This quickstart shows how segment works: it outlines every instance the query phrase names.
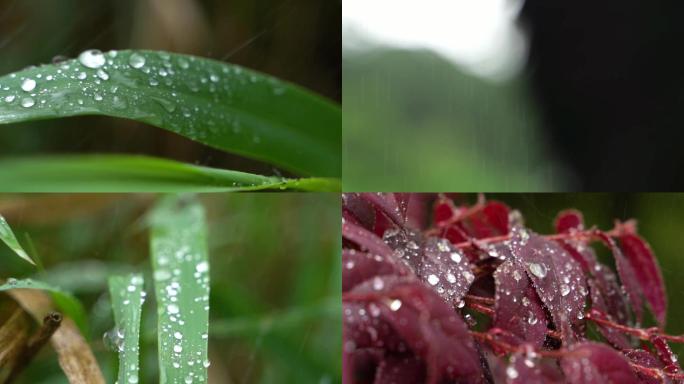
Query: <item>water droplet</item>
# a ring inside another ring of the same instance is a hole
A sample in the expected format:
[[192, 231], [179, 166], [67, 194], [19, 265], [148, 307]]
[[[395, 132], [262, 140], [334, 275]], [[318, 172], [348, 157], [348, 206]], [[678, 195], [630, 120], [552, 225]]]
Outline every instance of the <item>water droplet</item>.
[[179, 340], [183, 338], [183, 337], [182, 333], [181, 333], [177, 331], [174, 333], [174, 337]]
[[36, 81], [32, 79], [28, 78], [24, 80], [21, 85], [22, 90], [29, 92], [35, 89], [36, 85]]
[[463, 271], [462, 274], [469, 284], [470, 283], [474, 280], [474, 275], [469, 271]]
[[133, 53], [129, 58], [129, 65], [134, 68], [138, 69], [143, 67], [144, 66], [146, 61], [144, 57], [142, 55], [135, 53]]
[[456, 281], [456, 277], [452, 273], [448, 273], [447, 276], [447, 281], [450, 283], [455, 283]]
[[537, 323], [538, 321], [537, 317], [535, 317], [530, 311], [528, 318], [528, 323], [531, 325], [533, 325]]
[[450, 256], [451, 260], [457, 263], [459, 263], [461, 260], [461, 256], [459, 252], [452, 252]]
[[465, 306], [465, 302], [464, 300], [460, 300], [457, 305], [458, 308], [463, 308]]
[[118, 327], [114, 327], [114, 328], [104, 333], [103, 338], [103, 342], [105, 347], [110, 350], [114, 351], [119, 352], [123, 351], [124, 341], [124, 336], [122, 331]]
[[15, 96], [13, 95], [8, 95], [10, 96], [6, 96], [4, 100], [6, 101], [4, 102], [10, 103], [14, 101], [15, 100]]
[[516, 370], [514, 366], [513, 367], [512, 365], [507, 367], [506, 372], [507, 377], [511, 379], [516, 379], [518, 376], [519, 375], [517, 370]]
[[102, 67], [105, 63], [105, 58], [103, 54], [100, 50], [92, 49], [94, 50], [87, 50], [81, 53], [78, 58], [79, 62], [83, 65], [89, 68], [93, 68], [94, 69]]
[[105, 81], [109, 79], [109, 76], [107, 72], [106, 72], [102, 69], [98, 69], [98, 70], [96, 73], [99, 78]]
[[97, 93], [95, 93], [94, 96], [94, 100], [99, 101], [103, 100], [103, 99], [102, 95], [101, 95]]
[[136, 375], [130, 375], [128, 378], [128, 382], [131, 384], [135, 384], [138, 383], [138, 376]]
[[220, 78], [218, 78], [220, 77], [214, 74], [211, 74], [209, 78], [211, 79], [209, 80], [215, 83], [218, 82]]
[[179, 312], [179, 308], [177, 305], [173, 304], [169, 304], [167, 307], [167, 310], [169, 314], [176, 314]]
[[523, 306], [528, 306], [530, 303], [530, 301], [527, 296], [524, 296], [522, 299]]
[[396, 299], [391, 301], [390, 306], [389, 306], [392, 311], [396, 311], [400, 309], [402, 305], [402, 304], [401, 300]]
[[86, 79], [87, 75], [85, 72], [80, 72], [77, 76], [78, 79], [82, 80]]
[[529, 269], [531, 273], [540, 278], [544, 278], [545, 277], [547, 273], [547, 269], [545, 265], [544, 264], [530, 263], [529, 264]]
[[567, 296], [569, 294], [570, 290], [569, 286], [565, 284], [562, 284], [560, 288], [561, 294], [563, 296]]
[[209, 265], [207, 261], [202, 261], [196, 265], [196, 271], [201, 273], [206, 272], [208, 271], [209, 267]]
[[439, 282], [439, 278], [436, 275], [432, 274], [428, 276], [428, 282], [432, 285], [434, 286], [435, 285]]
[[521, 277], [521, 276], [518, 270], [517, 269], [513, 271], [513, 276], [516, 281], [520, 281]]
[[383, 280], [379, 277], [375, 277], [373, 281], [373, 287], [375, 290], [379, 290], [383, 289], [384, 285]]
[[25, 108], [29, 108], [33, 106], [35, 103], [34, 99], [30, 97], [26, 97], [21, 100], [21, 106]]
[[174, 352], [178, 353], [182, 352], [182, 348], [183, 349], [181, 345], [174, 345], [173, 349], [174, 351]]

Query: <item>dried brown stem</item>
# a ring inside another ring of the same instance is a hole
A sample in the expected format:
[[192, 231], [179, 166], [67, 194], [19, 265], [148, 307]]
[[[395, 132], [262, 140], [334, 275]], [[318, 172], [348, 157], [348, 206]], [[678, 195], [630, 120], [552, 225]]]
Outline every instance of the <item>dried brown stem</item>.
[[59, 327], [62, 321], [62, 315], [56, 312], [52, 312], [45, 316], [42, 325], [34, 335], [30, 337], [25, 347], [19, 356], [8, 377], [5, 383], [11, 383], [33, 359], [35, 356], [50, 339], [55, 332]]

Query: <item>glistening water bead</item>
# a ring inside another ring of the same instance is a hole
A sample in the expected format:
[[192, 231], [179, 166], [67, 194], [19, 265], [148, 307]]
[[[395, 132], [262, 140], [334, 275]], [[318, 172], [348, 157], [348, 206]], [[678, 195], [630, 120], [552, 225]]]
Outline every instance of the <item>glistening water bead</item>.
[[96, 69], [101, 67], [105, 64], [106, 60], [103, 53], [99, 50], [92, 49], [94, 50], [87, 50], [81, 53], [78, 58], [79, 62], [86, 67]]
[[22, 83], [21, 87], [23, 91], [29, 92], [35, 89], [36, 85], [36, 81], [32, 79], [28, 78], [27, 77]]
[[129, 58], [129, 64], [132, 68], [136, 68], [137, 69], [142, 68], [145, 64], [146, 60], [143, 56], [136, 53], [133, 53]]

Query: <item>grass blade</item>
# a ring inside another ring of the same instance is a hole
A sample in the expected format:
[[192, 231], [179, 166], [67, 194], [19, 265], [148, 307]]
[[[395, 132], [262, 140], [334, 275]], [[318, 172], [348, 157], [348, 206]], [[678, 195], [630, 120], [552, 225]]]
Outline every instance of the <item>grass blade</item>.
[[341, 109], [320, 97], [293, 85], [263, 74], [206, 58], [152, 51], [111, 51], [105, 54], [86, 50], [78, 59], [26, 69], [0, 78], [0, 124], [81, 115], [103, 115], [131, 119], [160, 127], [213, 147], [275, 164], [300, 174], [333, 177], [339, 177], [341, 173]]
[[137, 273], [124, 276], [113, 276], [109, 278], [109, 288], [116, 326], [113, 336], [115, 340], [115, 344], [119, 353], [118, 383], [138, 383], [139, 362], [139, 338], [141, 314], [141, 307], [144, 300], [143, 277]]
[[222, 192], [249, 191], [274, 189], [281, 190], [286, 189], [310, 191], [340, 191], [340, 180], [321, 178], [286, 179], [193, 165], [152, 157], [120, 155], [76, 155], [74, 156], [55, 156], [0, 160], [0, 190], [7, 192], [72, 192], [76, 190], [82, 192]]
[[0, 215], [0, 239], [13, 251], [20, 257], [25, 260], [34, 265], [36, 265], [19, 243], [16, 237], [6, 221], [2, 215]]
[[209, 271], [206, 222], [203, 207], [194, 197], [167, 197], [159, 202], [152, 213], [151, 248], [153, 271], [157, 304], [160, 383], [205, 383], [207, 379], [208, 355]]
[[48, 292], [51, 296], [55, 304], [63, 313], [71, 318], [78, 326], [81, 331], [84, 335], [88, 334], [86, 313], [80, 301], [69, 293], [64, 291], [57, 287], [38, 281], [31, 279], [21, 279], [21, 280], [10, 278], [4, 284], [0, 285], [0, 292], [15, 289], [34, 289]]

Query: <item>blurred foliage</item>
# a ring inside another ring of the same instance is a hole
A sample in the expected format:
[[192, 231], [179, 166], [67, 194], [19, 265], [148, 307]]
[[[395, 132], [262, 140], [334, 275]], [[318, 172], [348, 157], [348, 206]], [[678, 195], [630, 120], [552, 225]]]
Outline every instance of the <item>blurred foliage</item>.
[[370, 51], [345, 51], [343, 58], [343, 169], [344, 189], [351, 191], [425, 191], [446, 190], [473, 191], [477, 190], [506, 191], [556, 190], [571, 184], [554, 162], [539, 129], [539, 118], [527, 91], [524, 78], [517, 78], [503, 82], [494, 82], [467, 73], [431, 51], [402, 51], [378, 47]]
[[[209, 349], [209, 383], [339, 382], [341, 340], [339, 194], [280, 194], [213, 194], [199, 196], [208, 214], [211, 279]], [[101, 336], [113, 326], [112, 310], [108, 299], [106, 276], [133, 271], [144, 271], [149, 300], [144, 304], [141, 331], [141, 382], [157, 382], [156, 315], [154, 297], [150, 283], [149, 238], [146, 217], [149, 208], [156, 198], [152, 195], [4, 195], [0, 196], [0, 209], [24, 245], [31, 244], [29, 253], [38, 255], [46, 269], [34, 275], [35, 269], [11, 253], [7, 247], [0, 247], [0, 258], [3, 264], [3, 278], [32, 276], [72, 291], [83, 301], [87, 309], [91, 332], [87, 336], [109, 383], [115, 380], [117, 354], [104, 348]], [[47, 346], [22, 376], [21, 383], [63, 383], [65, 379], [57, 364], [54, 351]], [[218, 324], [215, 333], [212, 324]]]
[[[684, 323], [678, 320], [684, 318], [684, 303], [678, 300], [684, 292], [684, 282], [679, 271], [684, 270], [684, 259], [681, 255], [684, 250], [684, 243], [678, 243], [684, 230], [684, 194], [666, 193], [618, 194], [598, 193], [585, 193], [579, 194], [560, 193], [556, 194], [486, 194], [487, 198], [506, 202], [511, 207], [518, 210], [522, 213], [528, 227], [539, 233], [552, 233], [555, 216], [559, 211], [570, 208], [576, 208], [583, 213], [586, 227], [590, 227], [595, 225], [602, 229], [612, 229], [615, 218], [620, 220], [637, 219], [639, 232], [650, 244], [660, 264], [668, 295], [668, 313], [666, 331], [671, 334], [684, 334]], [[610, 265], [614, 264], [607, 249], [597, 243], [596, 248], [602, 260]], [[684, 345], [672, 343], [672, 348], [680, 356], [684, 356]], [[476, 196], [467, 196], [468, 201], [475, 202]]]
[[[242, 65], [294, 82], [336, 101], [341, 99], [341, 3], [337, 1], [296, 0], [0, 0], [0, 75], [32, 65], [50, 62], [61, 57], [75, 57], [84, 49], [150, 49], [193, 54]], [[153, 127], [133, 122], [101, 117], [80, 117], [56, 121], [48, 121], [0, 127], [0, 156], [54, 153], [128, 153], [152, 155], [217, 167], [270, 175], [278, 172], [272, 166], [217, 151]]]

